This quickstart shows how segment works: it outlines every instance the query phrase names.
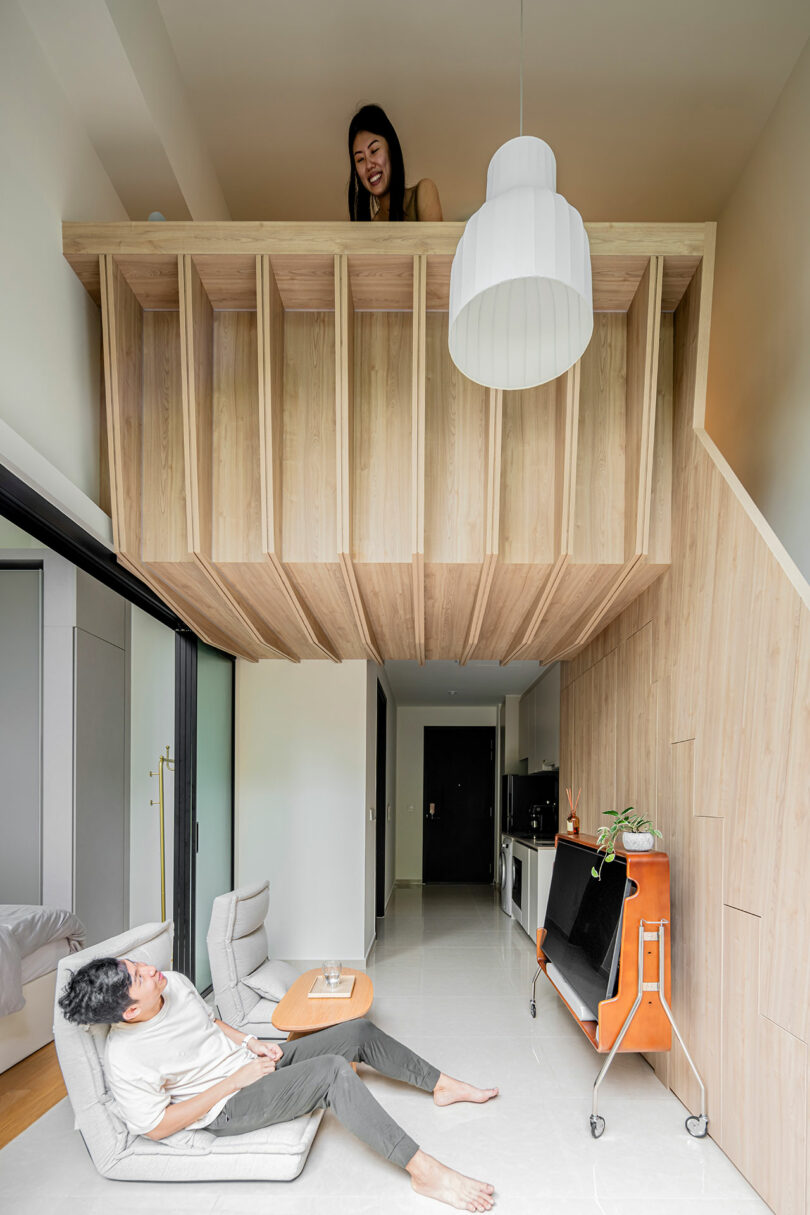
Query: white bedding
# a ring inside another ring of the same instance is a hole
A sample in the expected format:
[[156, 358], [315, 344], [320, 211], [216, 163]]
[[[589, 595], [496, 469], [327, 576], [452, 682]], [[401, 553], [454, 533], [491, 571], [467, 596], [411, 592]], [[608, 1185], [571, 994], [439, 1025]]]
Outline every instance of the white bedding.
[[23, 960], [30, 957], [52, 942], [61, 940], [67, 943], [67, 952], [77, 951], [82, 947], [85, 937], [85, 927], [74, 914], [63, 909], [26, 905], [0, 905], [0, 1017], [19, 1011], [25, 1003], [21, 985], [33, 975], [23, 980]]
[[59, 960], [71, 952], [71, 948], [69, 940], [63, 937], [45, 944], [26, 957], [22, 959], [21, 976], [23, 985], [27, 984], [44, 975], [56, 970]]

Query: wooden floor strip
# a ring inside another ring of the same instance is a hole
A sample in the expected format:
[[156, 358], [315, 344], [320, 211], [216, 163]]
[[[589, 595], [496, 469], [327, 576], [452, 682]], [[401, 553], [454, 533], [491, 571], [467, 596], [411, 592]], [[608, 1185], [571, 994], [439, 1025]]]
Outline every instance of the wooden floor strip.
[[0, 1149], [9, 1143], [67, 1095], [58, 1062], [54, 1044], [50, 1043], [26, 1058], [0, 1075]]

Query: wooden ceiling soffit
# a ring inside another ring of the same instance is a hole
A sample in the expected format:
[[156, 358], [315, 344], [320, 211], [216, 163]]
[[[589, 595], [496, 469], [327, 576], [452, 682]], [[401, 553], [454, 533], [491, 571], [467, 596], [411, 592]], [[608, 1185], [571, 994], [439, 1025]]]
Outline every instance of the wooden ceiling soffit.
[[[591, 233], [596, 297], [614, 308], [596, 312], [593, 338], [581, 361], [555, 382], [522, 392], [489, 391], [461, 376], [448, 356], [446, 310], [454, 225], [416, 226], [388, 241], [345, 224], [328, 253], [321, 227], [234, 225], [200, 233], [197, 225], [93, 226], [96, 240], [117, 248], [72, 250], [89, 282], [94, 259], [102, 309], [112, 514], [116, 551], [205, 641], [246, 658], [417, 658], [549, 660], [574, 654], [670, 565], [672, 480], [673, 346], [679, 320], [666, 307], [695, 293], [694, 265], [713, 234], [702, 226], [597, 225]], [[681, 392], [696, 401], [705, 387], [705, 358]]]

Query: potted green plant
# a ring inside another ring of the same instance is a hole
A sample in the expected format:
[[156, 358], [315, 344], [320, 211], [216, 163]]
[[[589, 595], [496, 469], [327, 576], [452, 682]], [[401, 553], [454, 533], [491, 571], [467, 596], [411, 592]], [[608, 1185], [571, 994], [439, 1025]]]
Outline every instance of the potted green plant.
[[599, 869], [592, 867], [592, 876], [600, 880], [603, 864], [612, 862], [615, 858], [617, 842], [620, 834], [622, 838], [622, 846], [627, 851], [643, 852], [652, 850], [654, 843], [654, 837], [662, 838], [662, 833], [654, 827], [653, 823], [643, 815], [633, 813], [634, 807], [630, 806], [621, 811], [613, 810], [604, 812], [605, 816], [611, 818], [611, 822], [600, 827], [597, 836], [597, 851], [603, 853]]

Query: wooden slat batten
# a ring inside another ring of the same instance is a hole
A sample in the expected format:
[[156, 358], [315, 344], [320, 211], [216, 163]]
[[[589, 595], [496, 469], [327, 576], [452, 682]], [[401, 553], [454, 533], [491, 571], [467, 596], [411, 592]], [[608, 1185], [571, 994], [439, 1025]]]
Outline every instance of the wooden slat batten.
[[554, 530], [555, 536], [554, 561], [546, 582], [502, 659], [505, 664], [514, 660], [534, 641], [558, 590], [573, 551], [576, 489], [578, 426], [580, 402], [580, 363], [578, 362], [556, 381], [555, 398], [556, 427], [555, 512]]
[[102, 255], [100, 262], [108, 443], [111, 457], [111, 496], [115, 549], [137, 566], [140, 562], [140, 507], [141, 489], [140, 460], [124, 460], [124, 451], [140, 453], [142, 444], [141, 427], [142, 361], [142, 311], [110, 255]]
[[281, 552], [282, 471], [281, 466], [281, 430], [283, 422], [283, 409], [284, 321], [282, 300], [268, 255], [261, 255], [257, 260], [257, 325], [259, 341], [259, 426], [261, 457], [262, 547], [270, 557]]
[[647, 554], [649, 550], [651, 487], [661, 313], [663, 259], [655, 256], [650, 262], [628, 313], [627, 415], [625, 485], [625, 553], [627, 559]]
[[262, 548], [266, 558], [267, 571], [296, 621], [311, 644], [331, 661], [339, 661], [338, 652], [311, 610], [296, 591], [282, 562], [282, 452], [284, 341], [284, 308], [268, 254], [256, 258], [256, 301], [257, 309], [260, 475]]
[[693, 425], [696, 431], [705, 430], [705, 417], [709, 351], [709, 336], [711, 320], [711, 305], [713, 293], [717, 224], [709, 222], [704, 225], [703, 257], [694, 277], [700, 276], [701, 289], [699, 324], [698, 353], [691, 388], [693, 407]]
[[420, 666], [425, 664], [425, 595], [424, 572], [425, 536], [425, 435], [427, 260], [425, 256], [414, 256], [413, 273], [413, 321], [411, 467], [412, 480], [411, 521], [412, 578], [413, 610], [416, 653]]
[[214, 313], [194, 262], [190, 255], [182, 255], [178, 265], [182, 364], [184, 441], [188, 548], [208, 580], [227, 606], [240, 620], [261, 648], [260, 657], [268, 650], [274, 655], [298, 662], [298, 657], [256, 611], [244, 601], [230, 582], [222, 576], [213, 559], [213, 466], [214, 462], [213, 439], [214, 417], [213, 359]]
[[[191, 256], [183, 255], [178, 261], [184, 389], [183, 395], [185, 468], [188, 545], [193, 554], [210, 554], [212, 546], [212, 507], [211, 496], [212, 474], [212, 451], [211, 446], [213, 395], [213, 311]], [[202, 489], [203, 501], [199, 498]]]
[[478, 588], [474, 602], [467, 638], [459, 662], [464, 666], [478, 643], [498, 559], [501, 482], [501, 459], [503, 400], [503, 390], [490, 389], [488, 396], [488, 421], [485, 508], [485, 549]]
[[381, 666], [383, 661], [358, 584], [352, 557], [351, 526], [351, 461], [354, 353], [354, 311], [349, 274], [348, 257], [336, 254], [334, 264], [335, 293], [336, 429], [337, 541], [337, 550], [340, 567], [355, 623], [368, 657]]

